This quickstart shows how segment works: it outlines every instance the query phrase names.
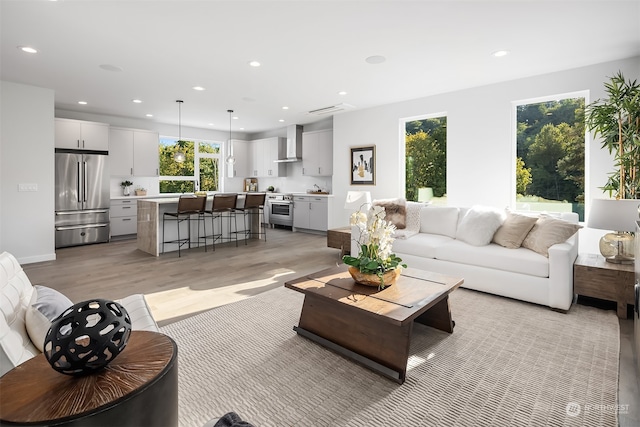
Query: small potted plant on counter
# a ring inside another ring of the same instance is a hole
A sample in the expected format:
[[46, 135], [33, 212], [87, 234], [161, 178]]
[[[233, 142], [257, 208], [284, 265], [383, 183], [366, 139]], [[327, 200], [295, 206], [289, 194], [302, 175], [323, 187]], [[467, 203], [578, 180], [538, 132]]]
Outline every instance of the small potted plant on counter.
[[130, 194], [130, 189], [129, 187], [133, 185], [133, 182], [132, 182], [128, 180], [124, 180], [126, 181], [122, 181], [120, 185], [123, 189], [123, 195], [125, 196], [129, 196]]
[[267, 189], [268, 192], [274, 192], [275, 190], [274, 186], [269, 186]]
[[138, 196], [145, 196], [147, 195], [147, 191], [145, 188], [138, 186], [135, 190], [135, 195]]

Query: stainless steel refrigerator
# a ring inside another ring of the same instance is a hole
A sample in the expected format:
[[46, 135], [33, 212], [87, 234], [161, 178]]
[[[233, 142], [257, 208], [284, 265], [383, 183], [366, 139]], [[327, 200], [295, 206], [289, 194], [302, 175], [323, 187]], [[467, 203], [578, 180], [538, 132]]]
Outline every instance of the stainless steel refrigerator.
[[56, 149], [55, 156], [55, 242], [56, 248], [103, 242], [108, 242], [110, 237], [109, 216], [110, 193], [109, 182], [108, 153], [101, 151], [85, 151]]

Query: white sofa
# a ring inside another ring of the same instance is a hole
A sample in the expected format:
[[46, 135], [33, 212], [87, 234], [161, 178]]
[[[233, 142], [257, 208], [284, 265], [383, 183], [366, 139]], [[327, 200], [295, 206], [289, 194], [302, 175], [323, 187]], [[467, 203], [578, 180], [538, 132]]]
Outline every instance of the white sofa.
[[[564, 311], [569, 309], [574, 299], [573, 286], [573, 264], [578, 254], [578, 233], [574, 232], [566, 240], [548, 247], [548, 257], [525, 247], [509, 248], [492, 242], [484, 245], [468, 244], [460, 234], [462, 227], [468, 233], [473, 234], [468, 221], [461, 227], [464, 218], [473, 209], [469, 208], [443, 207], [407, 202], [406, 230], [398, 230], [392, 251], [404, 261], [408, 266], [464, 279], [463, 287], [538, 304]], [[543, 215], [550, 221], [578, 229], [578, 215], [574, 213], [554, 213]], [[359, 252], [358, 241], [359, 229], [352, 225], [352, 239], [351, 254], [356, 257]], [[538, 214], [518, 212], [513, 214], [505, 212], [500, 223], [507, 217], [534, 216], [538, 218]], [[488, 226], [489, 240], [500, 225]]]
[[[26, 314], [35, 290], [22, 268], [14, 256], [6, 251], [0, 254], [0, 310], [2, 314], [0, 318], [0, 376], [22, 363], [41, 353], [31, 340], [26, 325]], [[132, 322], [132, 329], [139, 330], [160, 331], [142, 294], [135, 294], [117, 301], [126, 309]]]

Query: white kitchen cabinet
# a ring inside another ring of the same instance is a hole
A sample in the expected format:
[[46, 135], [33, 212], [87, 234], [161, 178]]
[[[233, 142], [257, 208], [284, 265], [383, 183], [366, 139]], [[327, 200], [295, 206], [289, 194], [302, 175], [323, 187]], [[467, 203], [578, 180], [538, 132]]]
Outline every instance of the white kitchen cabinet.
[[104, 123], [90, 122], [78, 120], [55, 118], [55, 148], [80, 149], [107, 151], [109, 148], [109, 125]]
[[294, 201], [293, 229], [301, 228], [299, 229], [313, 230], [326, 232], [328, 228], [328, 201], [326, 197], [314, 196], [299, 196], [295, 195]]
[[249, 177], [278, 177], [286, 175], [285, 165], [282, 163], [277, 163], [274, 161], [285, 157], [285, 138], [277, 137], [272, 137], [258, 140], [254, 140], [249, 143], [251, 165]]
[[308, 176], [331, 176], [333, 172], [333, 130], [319, 130], [321, 131], [304, 132], [302, 138], [302, 174]]
[[233, 165], [226, 164], [227, 177], [231, 178], [238, 177], [244, 178], [252, 175], [251, 171], [252, 169], [253, 159], [250, 157], [249, 142], [241, 140], [231, 140], [231, 144], [233, 145], [233, 154], [236, 161]]
[[126, 235], [137, 234], [137, 199], [112, 199], [110, 205], [110, 223], [111, 235], [112, 237]]
[[144, 130], [117, 128], [111, 128], [109, 132], [109, 147], [110, 169], [112, 176], [159, 176], [159, 137], [158, 133]]

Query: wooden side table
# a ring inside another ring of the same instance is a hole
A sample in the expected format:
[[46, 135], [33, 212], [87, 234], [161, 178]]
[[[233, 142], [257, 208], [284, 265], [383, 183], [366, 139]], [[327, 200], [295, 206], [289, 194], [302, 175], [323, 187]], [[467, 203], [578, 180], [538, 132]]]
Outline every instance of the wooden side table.
[[351, 240], [351, 227], [343, 227], [341, 228], [332, 229], [327, 231], [327, 247], [336, 248], [341, 250], [341, 257], [346, 254], [350, 254]]
[[171, 338], [160, 333], [145, 331], [133, 331], [126, 347], [109, 365], [99, 372], [85, 376], [75, 377], [59, 373], [52, 368], [42, 353], [18, 366], [0, 378], [1, 401], [0, 406], [0, 425], [59, 426], [178, 426], [178, 391], [177, 346]]
[[634, 288], [635, 280], [634, 265], [608, 263], [600, 254], [580, 254], [577, 258], [574, 264], [574, 293], [584, 296], [617, 302], [617, 314], [619, 318], [627, 319], [627, 304], [634, 305]]

